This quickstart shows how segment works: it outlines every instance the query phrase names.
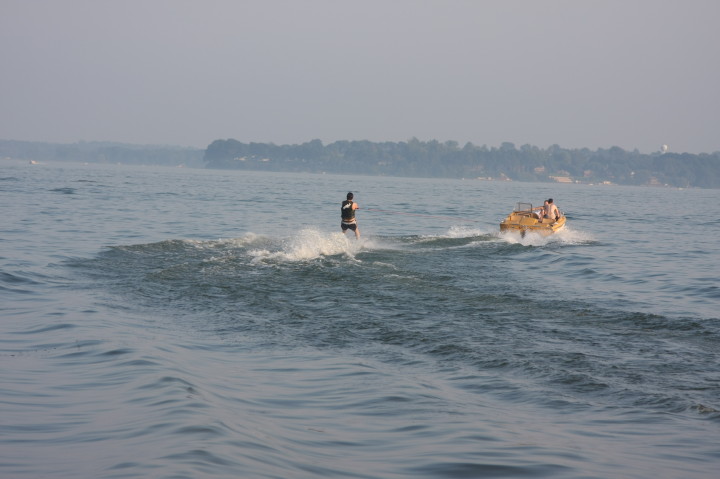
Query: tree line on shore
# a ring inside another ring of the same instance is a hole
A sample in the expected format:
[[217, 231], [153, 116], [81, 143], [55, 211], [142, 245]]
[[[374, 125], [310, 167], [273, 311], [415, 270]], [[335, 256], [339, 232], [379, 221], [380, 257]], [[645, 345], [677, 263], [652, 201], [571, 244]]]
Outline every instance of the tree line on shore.
[[405, 142], [339, 141], [324, 145], [319, 139], [293, 145], [276, 145], [272, 143], [243, 143], [233, 139], [215, 140], [205, 149], [172, 146], [138, 145], [104, 142], [82, 142], [71, 144], [60, 144], [6, 140], [0, 140], [0, 157], [36, 161], [72, 161], [76, 162], [200, 167], [247, 170], [422, 177], [431, 177], [528, 181], [549, 181], [685, 187], [720, 188], [720, 152], [696, 154], [667, 152], [644, 154], [637, 151], [628, 151], [616, 146], [606, 149], [569, 149], [554, 145], [547, 148], [525, 145], [518, 148], [512, 143], [506, 142], [497, 147], [478, 146], [468, 143], [461, 147], [457, 142], [422, 141], [413, 138]]
[[468, 143], [461, 147], [455, 142], [421, 141], [415, 138], [404, 142], [339, 141], [325, 145], [318, 139], [297, 145], [277, 145], [270, 143], [243, 143], [233, 139], [217, 140], [211, 143], [205, 151], [204, 160], [209, 168], [277, 171], [424, 177], [472, 178], [523, 181], [549, 181], [685, 187], [720, 188], [720, 152], [709, 154], [698, 154], [663, 152], [644, 154], [637, 151], [628, 151], [616, 146], [606, 149], [569, 149], [554, 145], [547, 148], [525, 145], [518, 148], [512, 143], [507, 142], [497, 147], [478, 146]]

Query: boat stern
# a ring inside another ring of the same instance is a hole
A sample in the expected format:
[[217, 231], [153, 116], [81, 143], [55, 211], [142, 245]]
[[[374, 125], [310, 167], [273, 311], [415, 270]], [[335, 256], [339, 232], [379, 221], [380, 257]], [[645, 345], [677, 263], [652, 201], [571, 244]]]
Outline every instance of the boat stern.
[[544, 236], [555, 233], [565, 227], [566, 219], [563, 214], [557, 221], [545, 220], [538, 217], [533, 211], [531, 204], [527, 203], [518, 203], [517, 208], [506, 217], [500, 224], [500, 232], [518, 232], [524, 237], [527, 232], [537, 233]]

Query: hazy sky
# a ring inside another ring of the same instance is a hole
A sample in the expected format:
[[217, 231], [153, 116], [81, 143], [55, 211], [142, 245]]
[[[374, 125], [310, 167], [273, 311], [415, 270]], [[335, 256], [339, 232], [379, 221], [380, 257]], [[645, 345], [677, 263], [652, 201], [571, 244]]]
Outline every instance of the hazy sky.
[[714, 0], [287, 0], [0, 0], [0, 139], [71, 143], [82, 140], [205, 147], [215, 139], [294, 144], [320, 138], [325, 144], [338, 140], [405, 141], [412, 138], [498, 146], [503, 142], [547, 146], [636, 149], [649, 154], [667, 143], [672, 151], [694, 153], [720, 151], [720, 1]]

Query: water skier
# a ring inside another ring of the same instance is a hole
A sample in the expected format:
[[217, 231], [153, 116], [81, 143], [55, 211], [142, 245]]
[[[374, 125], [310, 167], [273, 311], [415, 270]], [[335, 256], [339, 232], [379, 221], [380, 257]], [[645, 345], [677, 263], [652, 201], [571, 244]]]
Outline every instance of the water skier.
[[355, 234], [356, 239], [360, 239], [360, 234], [355, 215], [355, 210], [359, 209], [359, 205], [352, 200], [354, 196], [352, 192], [347, 192], [347, 199], [341, 203], [341, 229], [344, 235], [348, 229], [352, 230]]

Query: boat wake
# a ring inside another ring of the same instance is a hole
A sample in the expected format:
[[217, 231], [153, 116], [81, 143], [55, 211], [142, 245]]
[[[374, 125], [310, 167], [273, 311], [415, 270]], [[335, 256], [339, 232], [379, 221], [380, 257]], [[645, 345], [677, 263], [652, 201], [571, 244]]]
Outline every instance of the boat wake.
[[283, 262], [305, 262], [325, 258], [343, 256], [359, 262], [357, 255], [363, 252], [390, 251], [406, 251], [421, 247], [445, 248], [468, 245], [480, 239], [494, 239], [492, 235], [477, 228], [465, 227], [451, 227], [445, 232], [437, 235], [385, 236], [363, 236], [357, 241], [351, 233], [345, 235], [339, 232], [328, 232], [310, 228], [299, 230], [295, 236], [276, 238], [250, 233], [238, 238], [200, 243], [196, 246], [203, 247], [220, 248], [227, 247], [244, 250], [252, 259], [252, 263]]
[[329, 233], [311, 229], [299, 230], [298, 235], [276, 241], [272, 244], [262, 248], [250, 248], [247, 253], [254, 258], [253, 262], [275, 261], [290, 262], [299, 262], [334, 256], [343, 255], [354, 259], [357, 253], [369, 244], [368, 240], [362, 239], [356, 240], [353, 235], [347, 236], [339, 232]]
[[514, 231], [506, 231], [498, 233], [498, 237], [510, 244], [519, 244], [524, 246], [543, 247], [551, 245], [582, 245], [595, 243], [596, 241], [591, 235], [585, 232], [575, 230], [569, 227], [566, 227], [561, 230], [551, 235], [545, 236], [538, 234], [528, 233], [523, 236], [518, 232]]

